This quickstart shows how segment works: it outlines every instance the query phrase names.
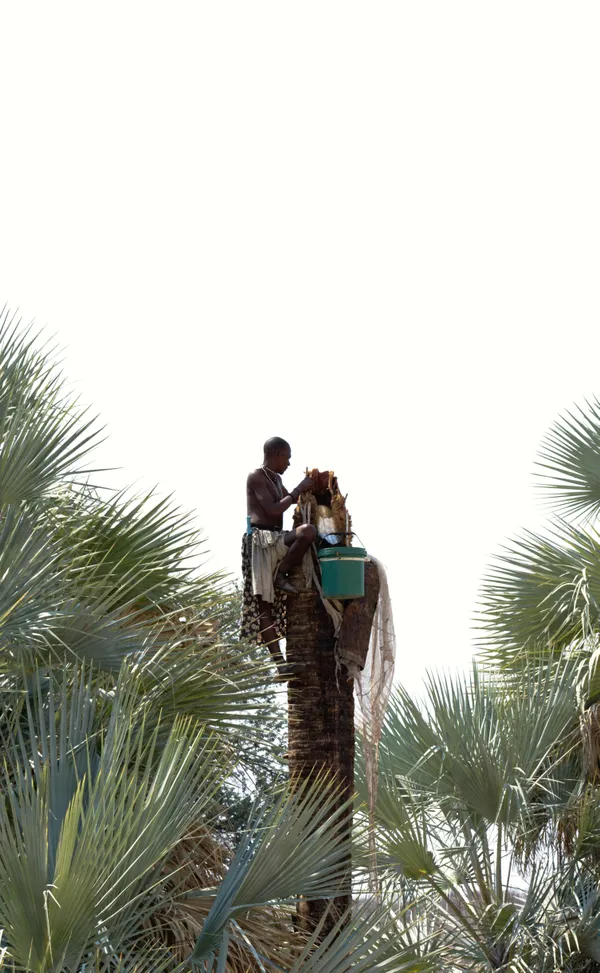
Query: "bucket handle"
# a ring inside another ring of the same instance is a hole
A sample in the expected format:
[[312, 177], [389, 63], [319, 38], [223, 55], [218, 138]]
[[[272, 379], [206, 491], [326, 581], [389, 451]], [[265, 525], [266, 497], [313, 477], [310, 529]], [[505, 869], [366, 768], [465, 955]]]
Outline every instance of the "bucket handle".
[[337, 537], [357, 537], [360, 543], [361, 547], [366, 548], [359, 535], [355, 532], [349, 531], [343, 532], [335, 531], [331, 533]]

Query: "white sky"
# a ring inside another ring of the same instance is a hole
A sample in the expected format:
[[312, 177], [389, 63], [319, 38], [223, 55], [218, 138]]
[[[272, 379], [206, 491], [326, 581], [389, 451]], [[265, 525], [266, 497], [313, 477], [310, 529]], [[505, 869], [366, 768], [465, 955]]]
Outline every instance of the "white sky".
[[291, 488], [308, 465], [336, 469], [361, 539], [388, 565], [399, 640], [398, 676], [415, 689], [426, 666], [462, 665], [471, 657], [470, 625], [480, 578], [492, 551], [521, 525], [538, 526], [530, 475], [539, 438], [561, 410], [600, 391], [599, 258], [600, 178], [598, 3], [541, 2], [273, 2], [12, 4], [1, 9], [0, 299], [59, 335], [69, 375], [107, 423], [112, 436], [100, 459], [124, 467], [120, 479], [175, 490], [182, 505], [195, 509], [210, 538], [214, 565], [237, 571], [240, 538], [245, 522], [244, 476], [260, 462], [263, 439], [279, 434], [292, 442]]

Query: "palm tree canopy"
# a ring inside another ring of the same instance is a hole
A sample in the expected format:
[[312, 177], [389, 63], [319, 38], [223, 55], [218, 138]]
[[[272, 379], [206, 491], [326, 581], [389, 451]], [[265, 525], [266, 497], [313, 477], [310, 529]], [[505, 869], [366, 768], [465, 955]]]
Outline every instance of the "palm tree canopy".
[[349, 841], [342, 837], [344, 814], [332, 782], [316, 780], [296, 791], [281, 784], [258, 802], [247, 825], [231, 840], [223, 794], [246, 796], [238, 781], [255, 775], [259, 751], [270, 758], [263, 728], [278, 721], [268, 663], [255, 647], [239, 642], [233, 615], [237, 597], [227, 577], [203, 571], [203, 534], [171, 498], [110, 491], [90, 483], [92, 449], [102, 435], [93, 417], [71, 396], [58, 369], [54, 349], [40, 345], [39, 336], [5, 312], [0, 318], [0, 741], [2, 751], [0, 823], [0, 967], [34, 973], [141, 973], [190, 969], [191, 953], [198, 968], [224, 973], [275, 971], [338, 973], [392, 973], [426, 968], [388, 915], [344, 916], [334, 936], [300, 935], [291, 922], [292, 903], [298, 895], [317, 897], [330, 894], [347, 868]]

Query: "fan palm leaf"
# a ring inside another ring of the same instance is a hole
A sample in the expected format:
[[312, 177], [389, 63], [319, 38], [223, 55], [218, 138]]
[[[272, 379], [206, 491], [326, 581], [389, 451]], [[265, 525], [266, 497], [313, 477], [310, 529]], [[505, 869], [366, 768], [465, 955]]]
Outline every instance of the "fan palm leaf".
[[517, 668], [530, 664], [533, 658], [538, 661], [558, 656], [565, 647], [583, 639], [600, 626], [600, 533], [590, 525], [585, 529], [560, 521], [553, 521], [545, 537], [528, 531], [507, 545], [484, 580], [480, 596], [482, 607], [478, 614], [480, 627], [484, 633], [480, 638], [484, 657], [499, 666]]
[[[168, 944], [171, 951], [182, 964], [188, 958], [207, 918], [214, 896], [186, 898], [188, 892], [200, 889], [214, 889], [224, 879], [231, 856], [231, 850], [217, 840], [205, 825], [196, 829], [177, 845], [168, 860], [167, 867], [173, 874], [162, 886], [157, 901], [157, 909], [144, 926], [158, 941]], [[293, 924], [293, 912], [291, 907], [270, 907], [251, 910], [237, 917], [235, 930], [230, 942], [227, 960], [227, 973], [248, 973], [249, 966], [254, 971], [256, 954], [262, 957], [267, 966], [272, 963], [276, 968], [288, 969], [301, 950], [306, 938]]]
[[[66, 653], [97, 662], [105, 668], [117, 670], [126, 656], [149, 645], [171, 642], [182, 633], [181, 607], [154, 605], [156, 574], [152, 576], [152, 565], [160, 561], [162, 540], [156, 540], [156, 547], [147, 561], [143, 552], [133, 550], [128, 559], [125, 553], [109, 567], [101, 562], [104, 556], [102, 537], [97, 542], [98, 564], [91, 559], [89, 537], [84, 540], [75, 530], [66, 535], [63, 525], [55, 531], [46, 504], [7, 507], [0, 523], [0, 644], [4, 644], [3, 668], [19, 665], [36, 650], [47, 657], [49, 652], [62, 659]], [[216, 629], [221, 612], [226, 612], [229, 595], [219, 575], [201, 577], [181, 584], [168, 566], [168, 557], [163, 549], [165, 566], [164, 577], [172, 575], [170, 595], [182, 605], [185, 596], [197, 598], [197, 606], [185, 609], [189, 638], [198, 643], [201, 633]], [[120, 551], [127, 551], [127, 538]], [[164, 547], [170, 542], [164, 537]]]
[[185, 622], [184, 633], [154, 647], [150, 646], [133, 664], [132, 672], [139, 676], [138, 684], [143, 700], [157, 712], [161, 712], [167, 724], [178, 715], [187, 714], [206, 727], [221, 735], [231, 735], [232, 742], [240, 732], [240, 719], [244, 720], [243, 733], [249, 734], [254, 723], [259, 737], [262, 714], [270, 705], [270, 670], [266, 660], [250, 656], [245, 646], [233, 643], [222, 643], [217, 637], [189, 639], [189, 622]]
[[549, 503], [563, 515], [583, 515], [589, 519], [597, 516], [600, 511], [600, 400], [596, 397], [582, 407], [567, 412], [554, 423], [542, 442], [538, 465], [543, 472], [537, 474], [540, 482], [540, 487]]
[[143, 496], [132, 495], [127, 489], [106, 497], [93, 490], [75, 491], [57, 493], [44, 502], [46, 520], [63, 544], [67, 562], [72, 568], [75, 582], [80, 590], [89, 585], [94, 593], [101, 590], [114, 607], [149, 606], [177, 603], [179, 607], [209, 600], [213, 602], [224, 579], [221, 573], [198, 575], [199, 559], [202, 553], [202, 534], [190, 515], [184, 513], [168, 498], [159, 499], [153, 491]]
[[124, 945], [139, 926], [153, 878], [176, 842], [213, 802], [215, 790], [227, 769], [215, 762], [212, 744], [187, 720], [176, 721], [165, 743], [156, 750], [157, 731], [135, 718], [137, 697], [121, 679], [112, 699], [105, 733], [89, 732], [99, 708], [99, 690], [75, 670], [71, 686], [66, 675], [57, 699], [53, 685], [38, 675], [33, 696], [27, 695], [25, 731], [21, 725], [13, 746], [6, 749], [0, 815], [0, 919], [13, 959], [34, 973], [77, 966], [99, 937], [105, 936], [108, 944]]
[[568, 669], [525, 674], [509, 693], [501, 683], [474, 668], [470, 677], [461, 675], [453, 679], [439, 674], [429, 676], [426, 683], [427, 695], [423, 708], [400, 686], [392, 698], [380, 746], [382, 769], [381, 802], [384, 798], [386, 782], [407, 781], [420, 798], [447, 801], [450, 807], [461, 805], [468, 814], [492, 823], [508, 823], [518, 818], [518, 809], [532, 787], [541, 785], [549, 768], [553, 766], [552, 756], [558, 740], [562, 745], [577, 725], [577, 705]]
[[46, 659], [52, 653], [61, 661], [67, 653], [101, 662], [105, 667], [118, 670], [124, 657], [136, 649], [141, 649], [149, 636], [139, 611], [126, 614], [115, 605], [115, 597], [107, 588], [104, 580], [84, 575], [83, 559], [74, 542], [70, 548], [70, 563], [66, 562], [64, 547], [52, 530], [42, 510], [28, 505], [6, 507], [0, 525], [0, 642], [3, 647], [2, 668], [5, 672], [21, 666], [25, 660], [40, 654]]
[[0, 521], [0, 643], [5, 651], [2, 662], [2, 668], [10, 667], [23, 648], [35, 642], [46, 624], [48, 609], [59, 602], [64, 588], [64, 567], [61, 561], [61, 552], [53, 538], [32, 511], [21, 508], [8, 507]]
[[[337, 789], [322, 778], [297, 783], [294, 790], [286, 789], [273, 809], [259, 814], [241, 843], [213, 902], [205, 923], [191, 956], [192, 962], [207, 961], [217, 954], [226, 955], [231, 930], [230, 923], [238, 915], [258, 906], [295, 901], [298, 894], [310, 898], [329, 898], [338, 893], [340, 885], [346, 879], [350, 849], [350, 839], [347, 833], [346, 820], [350, 809], [348, 803], [340, 805]], [[187, 897], [194, 899], [194, 892]]]
[[[373, 907], [370, 902], [354, 910], [350, 910], [338, 919], [328, 932], [324, 933], [325, 917], [307, 940], [296, 959], [288, 967], [290, 973], [367, 973], [424, 973], [437, 967], [435, 955], [419, 956], [414, 948], [404, 943], [401, 931], [387, 909]], [[216, 956], [203, 967], [207, 971], [217, 967], [220, 957]], [[263, 970], [275, 968], [265, 956]], [[234, 922], [231, 939], [235, 938], [237, 926]]]
[[[399, 897], [410, 904], [410, 916], [423, 935], [431, 934], [447, 968], [475, 970], [505, 969], [529, 971], [584, 970], [600, 928], [596, 899], [588, 894], [586, 909], [566, 893], [575, 887], [577, 868], [597, 888], [597, 861], [594, 856], [599, 834], [598, 794], [591, 787], [582, 797], [576, 703], [569, 665], [524, 673], [507, 683], [475, 669], [471, 677], [429, 676], [425, 701], [420, 706], [401, 688], [393, 698], [381, 741], [380, 775], [376, 809], [378, 864], [384, 879], [384, 894], [391, 907]], [[557, 853], [559, 831], [563, 832], [563, 853]]]
[[72, 480], [92, 472], [80, 465], [100, 439], [95, 421], [67, 392], [57, 367], [55, 349], [39, 348], [38, 336], [34, 335], [31, 328], [23, 329], [18, 321], [6, 309], [0, 317], [0, 478], [0, 510], [7, 505], [35, 500], [55, 485], [57, 481]]
[[341, 917], [325, 938], [319, 942], [320, 929], [316, 930], [300, 957], [291, 968], [290, 973], [360, 973], [424, 973], [438, 968], [438, 958], [432, 953], [420, 956], [414, 948], [404, 943], [401, 931], [387, 909], [374, 909], [368, 905]]
[[57, 660], [66, 656], [72, 656], [79, 660], [94, 662], [106, 670], [118, 672], [125, 658], [135, 652], [143, 651], [149, 635], [141, 625], [136, 625], [136, 616], [123, 616], [122, 612], [108, 610], [102, 601], [92, 604], [82, 604], [72, 597], [52, 611], [47, 613], [37, 641], [48, 657]]

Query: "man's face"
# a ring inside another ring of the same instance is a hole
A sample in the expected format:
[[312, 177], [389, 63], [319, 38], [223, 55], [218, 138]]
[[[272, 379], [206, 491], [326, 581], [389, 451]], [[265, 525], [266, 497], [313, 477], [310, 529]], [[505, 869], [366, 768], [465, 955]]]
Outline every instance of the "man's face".
[[274, 459], [273, 468], [277, 473], [282, 474], [289, 468], [291, 457], [291, 449], [284, 449], [286, 450], [281, 450], [276, 453]]

